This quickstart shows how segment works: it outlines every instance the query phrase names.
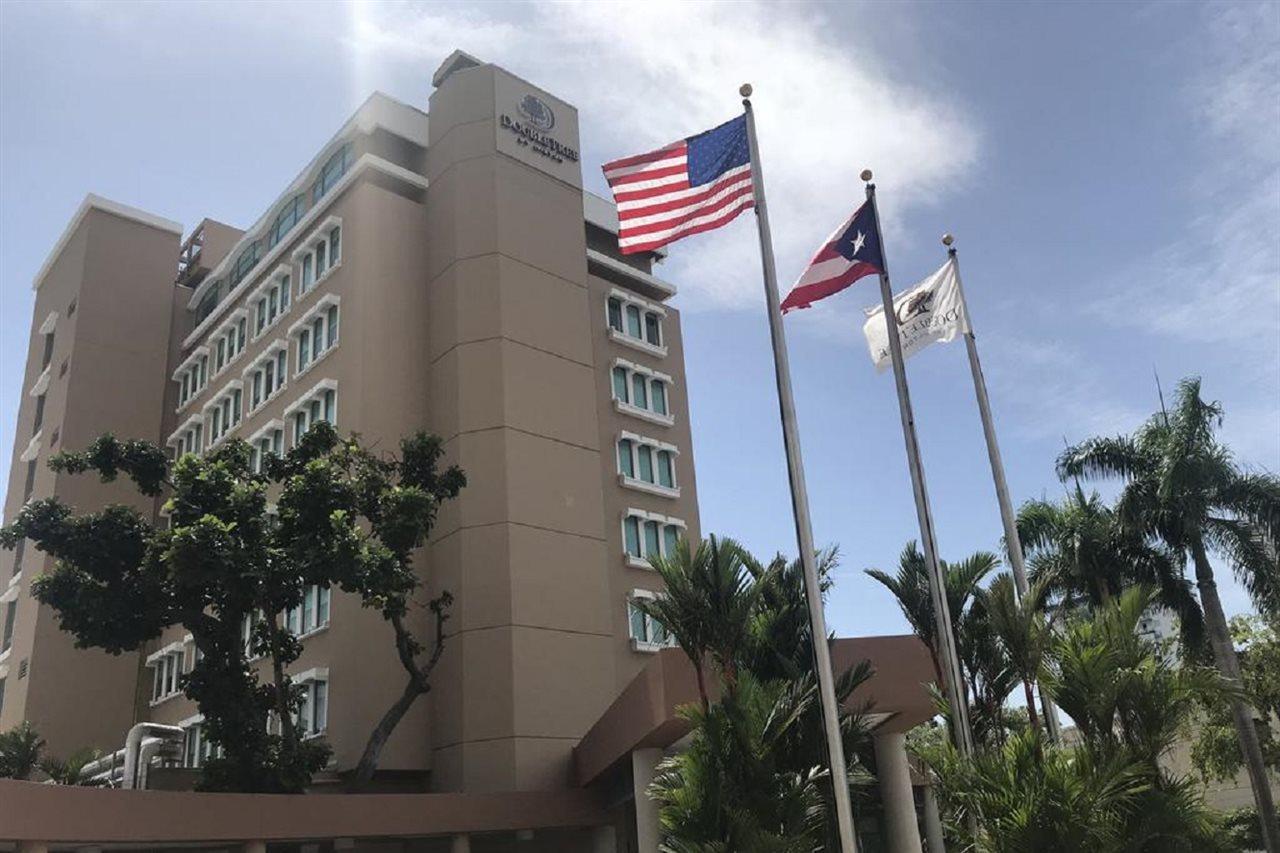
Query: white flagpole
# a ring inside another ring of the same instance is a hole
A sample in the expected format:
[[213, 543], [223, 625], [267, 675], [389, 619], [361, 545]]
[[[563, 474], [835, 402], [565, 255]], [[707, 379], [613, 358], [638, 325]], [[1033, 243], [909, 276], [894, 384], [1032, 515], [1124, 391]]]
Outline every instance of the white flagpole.
[[902, 424], [925, 561], [929, 576], [931, 601], [933, 606], [939, 656], [944, 666], [943, 680], [948, 702], [951, 707], [954, 742], [963, 756], [970, 756], [973, 750], [966, 695], [961, 688], [963, 682], [946, 592], [945, 580], [937, 554], [936, 538], [916, 432], [888, 269], [871, 171], [865, 169], [860, 176], [866, 183], [866, 196], [873, 209], [874, 222], [883, 265], [880, 280], [884, 319], [888, 336]]
[[748, 83], [740, 88], [745, 110], [750, 150], [755, 210], [757, 216], [768, 317], [772, 344], [783, 434], [800, 560], [802, 565], [826, 742], [842, 853], [857, 853], [857, 847], [840, 725], [820, 583], [815, 560], [815, 552], [790, 373], [788, 353], [781, 313], [774, 256], [768, 219], [760, 157], [750, 96], [752, 90]]
[[[1024, 557], [1000, 451], [996, 436], [985, 379], [979, 359], [972, 322], [959, 271], [957, 252], [953, 245], [954, 239], [949, 233], [941, 238], [948, 251], [965, 316], [963, 334], [986, 443], [1005, 536], [1006, 545], [1019, 597], [1025, 597], [1029, 589]], [[1051, 740], [1060, 740], [1060, 726], [1055, 707], [1041, 685], [1040, 694], [1047, 730]]]

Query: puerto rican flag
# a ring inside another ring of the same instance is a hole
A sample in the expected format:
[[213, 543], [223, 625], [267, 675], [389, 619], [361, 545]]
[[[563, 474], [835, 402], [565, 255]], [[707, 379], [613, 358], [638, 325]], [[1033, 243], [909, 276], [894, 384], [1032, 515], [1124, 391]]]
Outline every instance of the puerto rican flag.
[[844, 223], [831, 236], [815, 255], [781, 305], [782, 313], [798, 308], [808, 308], [814, 302], [839, 292], [865, 276], [882, 272], [884, 265], [873, 204], [869, 199]]
[[750, 151], [745, 114], [712, 129], [648, 153], [616, 160], [602, 167], [613, 193], [619, 216], [619, 248], [625, 254], [653, 251], [681, 238], [720, 227], [754, 205]]

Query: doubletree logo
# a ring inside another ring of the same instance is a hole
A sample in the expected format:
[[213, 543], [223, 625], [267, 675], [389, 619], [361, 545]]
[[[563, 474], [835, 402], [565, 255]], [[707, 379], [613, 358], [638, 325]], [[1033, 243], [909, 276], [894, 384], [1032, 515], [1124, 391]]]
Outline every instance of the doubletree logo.
[[554, 113], [548, 104], [531, 94], [526, 94], [518, 105], [518, 112], [533, 126], [544, 131], [548, 131], [554, 127], [555, 121]]
[[915, 295], [902, 306], [897, 312], [898, 325], [904, 325], [917, 316], [927, 313], [932, 310], [932, 302], [936, 295], [934, 291], [924, 291]]

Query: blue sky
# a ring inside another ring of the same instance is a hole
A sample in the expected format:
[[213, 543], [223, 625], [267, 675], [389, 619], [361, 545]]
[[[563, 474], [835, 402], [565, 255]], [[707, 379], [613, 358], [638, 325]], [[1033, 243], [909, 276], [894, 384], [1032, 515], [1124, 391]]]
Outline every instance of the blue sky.
[[[843, 3], [826, 5], [400, 4], [6, 3], [0, 4], [0, 446], [11, 447], [35, 272], [87, 191], [193, 225], [204, 215], [243, 226], [254, 221], [359, 103], [374, 89], [424, 107], [438, 61], [458, 46], [534, 81], [581, 108], [584, 174], [589, 188], [605, 192], [598, 164], [697, 132], [734, 114], [740, 82], [753, 82], [781, 278], [793, 280], [814, 248], [861, 198], [860, 169], [875, 169], [895, 286], [901, 290], [942, 263], [941, 232], [954, 231], [1016, 500], [1062, 493], [1051, 466], [1064, 441], [1132, 429], [1157, 405], [1153, 369], [1167, 386], [1194, 372], [1228, 411], [1224, 434], [1245, 464], [1280, 471], [1280, 4]], [[867, 566], [892, 566], [903, 544], [917, 533], [891, 377], [873, 371], [861, 337], [861, 311], [878, 297], [872, 279], [787, 320], [816, 537], [841, 548], [845, 560], [829, 605], [829, 622], [844, 636], [904, 631], [906, 626], [888, 595], [860, 573]], [[757, 552], [795, 551], [753, 224], [747, 215], [723, 231], [677, 243], [659, 273], [680, 286], [703, 530], [736, 536]], [[997, 545], [1000, 526], [963, 347], [932, 346], [907, 365], [942, 554], [952, 558]], [[1228, 582], [1224, 600], [1232, 613], [1248, 607], [1243, 590]]]

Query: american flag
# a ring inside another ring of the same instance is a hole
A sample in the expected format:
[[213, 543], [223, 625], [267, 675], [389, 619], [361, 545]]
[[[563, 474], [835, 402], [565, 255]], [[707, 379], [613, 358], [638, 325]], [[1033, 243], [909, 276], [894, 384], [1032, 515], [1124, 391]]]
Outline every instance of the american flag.
[[680, 238], [720, 227], [754, 205], [750, 152], [745, 114], [712, 129], [648, 153], [616, 160], [603, 166], [604, 175], [613, 192], [619, 215], [619, 247], [623, 254], [653, 251]]

